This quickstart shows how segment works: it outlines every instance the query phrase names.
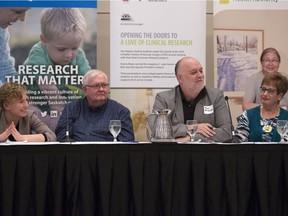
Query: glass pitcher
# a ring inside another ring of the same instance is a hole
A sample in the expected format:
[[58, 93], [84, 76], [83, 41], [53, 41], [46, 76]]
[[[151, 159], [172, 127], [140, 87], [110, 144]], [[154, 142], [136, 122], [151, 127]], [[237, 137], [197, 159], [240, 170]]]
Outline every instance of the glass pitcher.
[[154, 141], [165, 142], [170, 141], [174, 141], [174, 137], [171, 120], [170, 120], [169, 116], [172, 111], [168, 109], [164, 109], [164, 110], [157, 111], [153, 110], [149, 115], [148, 114], [146, 119], [147, 125], [147, 127], [148, 139], [153, 142]]

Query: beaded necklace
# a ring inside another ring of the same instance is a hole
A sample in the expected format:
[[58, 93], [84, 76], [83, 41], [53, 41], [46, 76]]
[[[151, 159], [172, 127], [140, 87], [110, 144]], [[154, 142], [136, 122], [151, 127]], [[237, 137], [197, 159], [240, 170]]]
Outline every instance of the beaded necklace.
[[261, 117], [262, 119], [260, 121], [260, 125], [262, 126], [262, 130], [267, 133], [271, 132], [273, 128], [273, 125], [275, 128], [280, 112], [280, 107], [278, 107], [278, 110], [276, 116], [273, 118], [264, 118], [263, 112], [263, 108], [261, 105], [260, 110]]

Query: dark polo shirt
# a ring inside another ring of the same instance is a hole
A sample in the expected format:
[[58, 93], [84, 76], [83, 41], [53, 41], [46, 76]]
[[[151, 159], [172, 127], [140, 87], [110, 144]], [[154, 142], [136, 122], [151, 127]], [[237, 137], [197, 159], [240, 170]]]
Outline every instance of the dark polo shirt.
[[185, 124], [187, 120], [193, 120], [194, 118], [194, 113], [196, 105], [200, 99], [204, 98], [206, 96], [207, 92], [205, 87], [203, 88], [195, 99], [191, 101], [186, 101], [182, 90], [180, 86], [180, 91], [183, 107], [184, 118], [184, 122], [183, 123]]

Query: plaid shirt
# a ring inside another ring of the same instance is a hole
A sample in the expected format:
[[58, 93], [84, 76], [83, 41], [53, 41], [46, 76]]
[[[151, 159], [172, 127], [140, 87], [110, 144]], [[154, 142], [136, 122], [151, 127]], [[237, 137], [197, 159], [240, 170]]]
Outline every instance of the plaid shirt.
[[133, 124], [130, 115], [129, 109], [114, 100], [108, 99], [106, 103], [100, 107], [93, 109], [89, 108], [88, 103], [86, 97], [84, 99], [80, 99], [74, 102], [67, 104], [64, 109], [56, 127], [55, 131], [58, 141], [62, 141], [66, 135], [66, 131], [69, 130], [70, 132], [70, 137], [75, 141], [113, 141], [113, 137], [109, 130], [109, 120], [121, 120], [121, 131], [117, 138], [118, 140], [123, 142], [134, 141], [134, 137]]

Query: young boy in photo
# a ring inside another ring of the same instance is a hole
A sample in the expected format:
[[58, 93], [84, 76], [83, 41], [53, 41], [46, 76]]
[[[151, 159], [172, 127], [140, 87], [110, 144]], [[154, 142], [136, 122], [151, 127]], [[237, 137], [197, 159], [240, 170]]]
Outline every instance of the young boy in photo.
[[[85, 55], [84, 51], [80, 48], [86, 29], [86, 22], [81, 12], [75, 8], [49, 8], [43, 10], [41, 14], [41, 30], [40, 41], [32, 47], [27, 58], [22, 66], [25, 72], [21, 73], [21, 70], [18, 71], [22, 78], [22, 84], [25, 84], [25, 80], [29, 80], [29, 84], [26, 84], [30, 93], [30, 107], [34, 109], [38, 110], [38, 115], [40, 114], [43, 120], [54, 130], [61, 112], [67, 102], [74, 96], [81, 96], [81, 90], [82, 78], [85, 73], [91, 69]], [[31, 81], [33, 78], [33, 84]]]

